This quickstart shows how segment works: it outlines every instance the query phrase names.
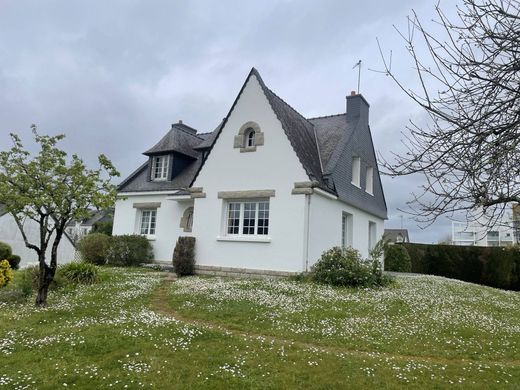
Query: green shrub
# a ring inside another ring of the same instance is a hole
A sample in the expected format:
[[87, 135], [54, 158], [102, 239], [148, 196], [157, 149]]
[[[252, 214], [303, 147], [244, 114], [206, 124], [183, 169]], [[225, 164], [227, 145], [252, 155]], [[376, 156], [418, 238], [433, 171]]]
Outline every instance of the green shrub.
[[106, 264], [107, 260], [107, 252], [110, 245], [110, 237], [104, 234], [100, 233], [93, 233], [83, 236], [78, 244], [78, 250], [80, 251], [83, 261], [94, 264], [98, 265], [102, 265]]
[[173, 257], [173, 265], [175, 273], [179, 276], [186, 276], [194, 274], [195, 258], [194, 254], [195, 246], [195, 237], [179, 237], [174, 250]]
[[93, 264], [85, 262], [72, 262], [65, 265], [58, 267], [57, 273], [64, 278], [67, 282], [77, 284], [92, 284], [96, 282], [98, 277], [98, 268]]
[[394, 244], [387, 247], [385, 251], [385, 270], [389, 271], [400, 272], [411, 272], [412, 267], [410, 255], [404, 246], [400, 244]]
[[311, 272], [312, 279], [317, 282], [337, 286], [360, 287], [373, 287], [386, 285], [390, 282], [389, 278], [383, 275], [379, 261], [373, 261], [363, 260], [360, 254], [357, 250], [350, 248], [343, 249], [338, 247], [335, 247], [323, 253], [320, 259], [313, 266]]
[[152, 261], [153, 255], [153, 250], [150, 243], [146, 237], [138, 235], [122, 235], [118, 236], [112, 236], [110, 239], [110, 244], [107, 253], [107, 264], [118, 266], [137, 266], [142, 263], [148, 263]]
[[19, 265], [21, 261], [21, 260], [20, 256], [13, 254], [12, 253], [7, 259], [10, 265], [13, 270], [17, 270], [19, 269]]
[[113, 226], [113, 222], [111, 219], [110, 221], [98, 222], [94, 223], [94, 224], [90, 233], [89, 234], [97, 233], [101, 233], [110, 236], [112, 235]]
[[12, 254], [12, 249], [10, 245], [6, 243], [2, 242], [0, 242], [0, 260], [8, 259]]
[[[33, 290], [37, 290], [39, 287], [39, 265], [34, 265], [28, 267], [23, 270], [24, 273], [25, 283], [30, 284]], [[49, 287], [49, 288], [53, 290], [65, 287], [68, 283], [61, 273], [57, 272], [56, 273]]]
[[7, 286], [13, 279], [13, 272], [9, 263], [7, 260], [0, 260], [0, 288]]

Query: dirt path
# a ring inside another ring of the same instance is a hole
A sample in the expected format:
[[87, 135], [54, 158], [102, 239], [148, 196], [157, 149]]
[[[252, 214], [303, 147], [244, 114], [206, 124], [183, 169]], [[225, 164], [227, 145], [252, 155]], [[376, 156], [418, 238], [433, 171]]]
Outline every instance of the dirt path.
[[509, 360], [487, 361], [453, 358], [446, 358], [435, 356], [411, 355], [398, 354], [382, 352], [371, 352], [353, 349], [346, 347], [336, 347], [275, 337], [271, 335], [253, 332], [246, 332], [227, 327], [221, 324], [217, 324], [210, 321], [196, 320], [186, 317], [179, 313], [167, 303], [167, 292], [171, 284], [177, 279], [175, 275], [171, 273], [163, 273], [163, 279], [161, 284], [152, 297], [151, 302], [151, 306], [152, 310], [159, 314], [172, 317], [186, 324], [243, 338], [258, 339], [298, 347], [302, 349], [310, 349], [325, 353], [344, 354], [353, 356], [370, 358], [379, 357], [403, 361], [419, 361], [436, 364], [454, 364], [452, 363], [465, 364], [500, 365], [510, 367], [520, 367], [520, 360]]

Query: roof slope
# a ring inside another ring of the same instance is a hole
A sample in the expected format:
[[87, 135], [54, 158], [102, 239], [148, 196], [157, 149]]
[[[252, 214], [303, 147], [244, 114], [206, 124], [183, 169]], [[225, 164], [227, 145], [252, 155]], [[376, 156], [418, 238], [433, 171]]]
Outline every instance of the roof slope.
[[181, 123], [178, 123], [173, 125], [166, 135], [154, 146], [142, 154], [152, 155], [170, 152], [177, 152], [194, 158], [198, 158], [198, 152], [194, 151], [193, 148], [203, 142], [204, 138], [197, 135], [196, 130]]

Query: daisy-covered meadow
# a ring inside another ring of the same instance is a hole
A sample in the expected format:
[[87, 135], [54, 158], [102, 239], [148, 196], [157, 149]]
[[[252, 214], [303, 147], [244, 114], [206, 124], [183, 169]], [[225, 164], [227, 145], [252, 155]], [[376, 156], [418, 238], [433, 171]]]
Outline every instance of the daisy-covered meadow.
[[51, 293], [48, 308], [38, 309], [31, 303], [0, 303], [0, 389], [35, 389], [78, 388], [92, 389], [187, 388], [341, 388], [461, 387], [518, 388], [520, 384], [520, 292], [508, 292], [437, 277], [423, 276], [398, 277], [393, 286], [381, 289], [351, 290], [285, 280], [248, 280], [202, 277], [187, 277], [175, 281], [161, 273], [139, 269], [102, 268], [101, 283]]

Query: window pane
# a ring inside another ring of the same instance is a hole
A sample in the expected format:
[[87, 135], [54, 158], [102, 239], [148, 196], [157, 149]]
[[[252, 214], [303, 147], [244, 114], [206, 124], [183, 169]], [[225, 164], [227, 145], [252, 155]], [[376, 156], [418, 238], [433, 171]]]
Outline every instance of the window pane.
[[258, 205], [258, 229], [257, 234], [260, 235], [267, 235], [268, 233], [269, 219], [269, 202], [259, 202]]
[[238, 234], [239, 232], [240, 214], [240, 203], [229, 203], [228, 208], [228, 222], [227, 227], [228, 225], [227, 233], [230, 234]]
[[141, 220], [141, 224], [140, 233], [144, 235], [148, 234], [149, 225], [150, 221], [150, 211], [146, 211], [144, 210], [142, 211]]
[[149, 233], [147, 234], [154, 235], [155, 235], [156, 219], [156, 211], [154, 210], [152, 211], [150, 211], [150, 220]]
[[247, 235], [256, 233], [255, 232], [255, 227], [256, 209], [257, 203], [248, 202], [244, 203], [244, 207], [243, 228], [243, 234], [247, 234]]

